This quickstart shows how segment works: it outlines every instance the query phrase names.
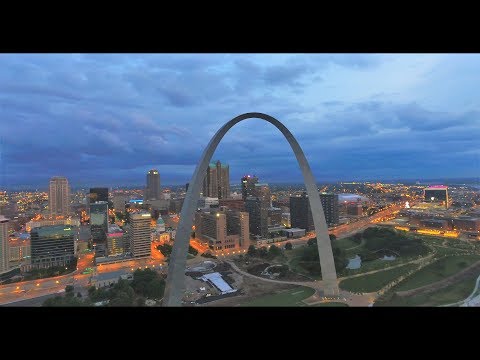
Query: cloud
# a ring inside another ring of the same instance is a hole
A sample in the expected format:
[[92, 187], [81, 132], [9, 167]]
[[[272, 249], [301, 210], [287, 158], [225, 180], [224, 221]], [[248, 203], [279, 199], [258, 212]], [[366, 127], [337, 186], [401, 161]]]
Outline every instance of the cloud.
[[[162, 183], [188, 183], [201, 154], [213, 134], [227, 121], [244, 112], [259, 111], [275, 116], [288, 127], [302, 146], [317, 179], [388, 178], [395, 176], [427, 177], [444, 173], [465, 176], [478, 171], [479, 152], [475, 151], [480, 133], [480, 105], [473, 94], [480, 63], [460, 56], [435, 57], [434, 61], [427, 56], [402, 55], [348, 54], [8, 54], [0, 56], [0, 137], [3, 145], [0, 171], [4, 171], [5, 185], [47, 186], [49, 176], [66, 175], [73, 184], [143, 184], [147, 170], [157, 166], [162, 172]], [[237, 124], [225, 137], [213, 156], [229, 164], [233, 182], [247, 172], [255, 172], [264, 181], [301, 181], [301, 173], [288, 143], [272, 125], [254, 119]], [[467, 105], [461, 101], [463, 95], [462, 84], [466, 84], [469, 92]], [[444, 89], [438, 84], [452, 84]], [[335, 85], [335, 92], [327, 87]]]

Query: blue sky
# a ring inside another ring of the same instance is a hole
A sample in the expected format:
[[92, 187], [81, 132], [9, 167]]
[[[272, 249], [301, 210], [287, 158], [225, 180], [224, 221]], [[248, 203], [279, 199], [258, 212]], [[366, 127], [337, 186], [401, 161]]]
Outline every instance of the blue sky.
[[[303, 149], [318, 181], [381, 179], [477, 177], [479, 173], [480, 103], [480, 55], [474, 54], [0, 54], [0, 139], [1, 143], [0, 186], [47, 186], [49, 177], [58, 175], [67, 176], [73, 186], [130, 185], [145, 183], [145, 173], [153, 167], [160, 170], [162, 184], [183, 184], [189, 181], [204, 147], [223, 123], [244, 112], [263, 112], [274, 116], [286, 125], [296, 137]], [[238, 181], [243, 174], [254, 173], [264, 182], [302, 181], [301, 175], [291, 150], [276, 128], [257, 119], [251, 119], [237, 125], [225, 136], [214, 157], [230, 164], [231, 183]]]

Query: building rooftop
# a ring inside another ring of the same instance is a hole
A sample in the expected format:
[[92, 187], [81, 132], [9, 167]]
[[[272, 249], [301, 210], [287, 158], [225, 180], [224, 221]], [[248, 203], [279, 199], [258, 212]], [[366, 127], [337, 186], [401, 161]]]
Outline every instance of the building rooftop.
[[6, 218], [4, 215], [0, 215], [0, 223], [3, 222], [7, 222], [11, 219]]
[[[216, 168], [216, 162], [211, 162], [209, 165], [210, 168]], [[227, 168], [230, 166], [227, 164], [221, 164], [221, 168]]]
[[201, 278], [205, 281], [209, 281], [223, 293], [221, 294], [229, 293], [237, 291], [231, 287], [222, 277], [220, 273], [216, 272], [213, 273], [207, 274], [202, 276]]
[[118, 271], [103, 273], [96, 275], [95, 279], [98, 281], [104, 281], [112, 279], [116, 279], [120, 278], [120, 276], [125, 274], [128, 272], [124, 270], [120, 270]]
[[39, 227], [32, 229], [31, 233], [36, 232], [41, 236], [65, 235], [73, 235], [74, 229], [73, 231], [74, 226], [68, 225], [54, 225], [52, 226], [45, 226]]
[[448, 189], [448, 186], [442, 185], [434, 185], [430, 186], [424, 189], [427, 190], [443, 190]]

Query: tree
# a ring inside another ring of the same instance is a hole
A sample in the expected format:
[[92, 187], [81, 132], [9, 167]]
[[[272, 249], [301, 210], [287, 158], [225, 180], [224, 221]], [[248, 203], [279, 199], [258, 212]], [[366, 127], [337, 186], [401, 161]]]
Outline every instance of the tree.
[[268, 250], [268, 258], [272, 259], [282, 254], [282, 252], [280, 248], [272, 244]]
[[289, 242], [288, 241], [285, 245], [285, 250], [291, 250], [293, 249], [293, 245]]
[[310, 238], [307, 242], [308, 247], [309, 246], [316, 245], [317, 243], [317, 239], [315, 236], [314, 238]]
[[191, 238], [195, 238], [196, 235], [194, 230], [193, 232], [192, 230], [191, 234]]
[[77, 298], [82, 298], [82, 294], [79, 292], [77, 292]]
[[71, 293], [74, 291], [74, 287], [71, 285], [67, 285], [65, 288], [65, 292], [66, 294]]
[[336, 239], [336, 235], [332, 234], [329, 234], [329, 237], [331, 241], [335, 241]]
[[256, 255], [256, 250], [254, 245], [250, 245], [247, 251], [247, 253], [248, 255], [253, 257], [254, 256]]

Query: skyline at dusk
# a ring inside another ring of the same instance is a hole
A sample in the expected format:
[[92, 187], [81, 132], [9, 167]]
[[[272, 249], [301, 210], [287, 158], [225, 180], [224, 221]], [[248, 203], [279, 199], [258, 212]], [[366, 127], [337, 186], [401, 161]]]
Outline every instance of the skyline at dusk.
[[[480, 56], [476, 54], [1, 54], [0, 59], [0, 107], [2, 114], [0, 138], [0, 187], [47, 187], [52, 176], [66, 176], [73, 187], [100, 186], [143, 185], [147, 171], [154, 168], [159, 170], [164, 185], [182, 185], [190, 180], [201, 154], [216, 131], [231, 118], [246, 112], [263, 112], [276, 118], [288, 127], [300, 144], [318, 182], [364, 180], [478, 178], [479, 154], [475, 139], [480, 135], [479, 116], [480, 104], [476, 90], [480, 77]], [[294, 154], [278, 130], [256, 118], [236, 125], [223, 139], [213, 157], [230, 166], [230, 182], [238, 182], [245, 173], [255, 174], [264, 182], [303, 182]]]

